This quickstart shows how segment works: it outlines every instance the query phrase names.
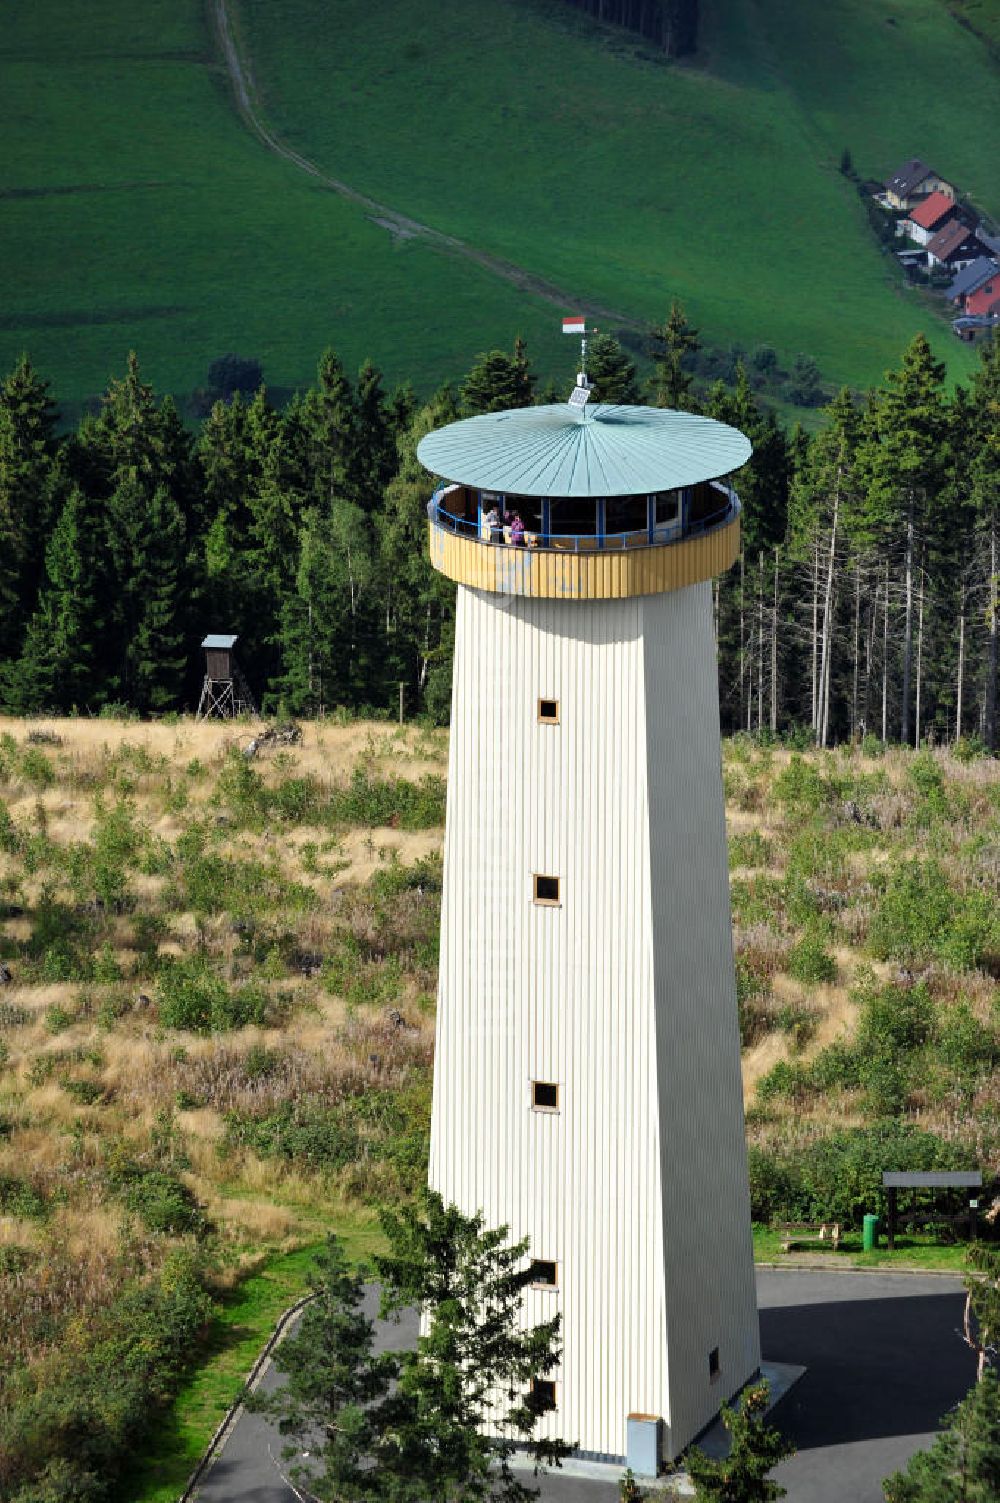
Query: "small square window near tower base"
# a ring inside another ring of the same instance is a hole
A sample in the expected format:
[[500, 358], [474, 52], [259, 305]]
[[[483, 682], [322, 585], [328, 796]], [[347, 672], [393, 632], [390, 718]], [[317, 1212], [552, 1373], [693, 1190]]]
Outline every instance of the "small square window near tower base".
[[531, 1262], [529, 1270], [531, 1283], [536, 1286], [549, 1287], [556, 1287], [558, 1283], [558, 1269], [555, 1261], [535, 1259]]
[[538, 722], [548, 724], [558, 724], [560, 719], [559, 710], [559, 704], [557, 700], [540, 698], [538, 702]]
[[540, 1412], [546, 1412], [556, 1409], [557, 1405], [556, 1384], [554, 1380], [536, 1378], [532, 1380], [531, 1389], [531, 1395], [534, 1407]]
[[719, 1348], [715, 1347], [709, 1352], [708, 1361], [710, 1381], [714, 1381], [720, 1375], [720, 1355]]
[[553, 1082], [534, 1080], [532, 1084], [532, 1106], [534, 1110], [552, 1112], [559, 1111], [559, 1085]]
[[535, 874], [533, 880], [533, 901], [537, 904], [553, 906], [558, 906], [560, 901], [560, 881], [558, 877], [546, 875]]

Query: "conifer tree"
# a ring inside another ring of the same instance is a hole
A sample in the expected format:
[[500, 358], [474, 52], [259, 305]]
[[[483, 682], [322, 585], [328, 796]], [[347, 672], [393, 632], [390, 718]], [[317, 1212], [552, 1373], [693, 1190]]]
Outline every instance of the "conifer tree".
[[108, 597], [103, 529], [91, 502], [74, 486], [62, 508], [46, 552], [45, 576], [37, 609], [30, 618], [20, 659], [11, 671], [7, 697], [11, 710], [23, 714], [46, 710], [65, 711], [95, 703], [108, 696], [103, 691], [104, 678], [95, 649], [101, 637], [104, 611]]
[[527, 1503], [539, 1493], [521, 1481], [510, 1465], [516, 1446], [524, 1446], [540, 1470], [559, 1461], [572, 1449], [559, 1440], [539, 1440], [533, 1435], [544, 1409], [530, 1385], [552, 1371], [559, 1359], [559, 1317], [526, 1328], [522, 1321], [523, 1293], [531, 1278], [526, 1243], [508, 1244], [506, 1228], [488, 1229], [479, 1216], [468, 1216], [428, 1192], [417, 1206], [380, 1214], [389, 1252], [376, 1260], [383, 1319], [416, 1305], [427, 1323], [413, 1350], [376, 1355], [373, 1323], [364, 1316], [362, 1278], [350, 1273], [337, 1239], [330, 1238], [312, 1279], [315, 1296], [295, 1333], [277, 1348], [274, 1365], [287, 1374], [286, 1384], [252, 1404], [277, 1418], [281, 1432], [299, 1442], [285, 1453], [294, 1457], [308, 1439], [311, 1460], [292, 1464], [292, 1476], [316, 1498], [334, 1503], [441, 1503]]
[[994, 1503], [1000, 1495], [1000, 1383], [995, 1372], [989, 1369], [951, 1414], [945, 1418], [942, 1432], [929, 1450], [917, 1452], [911, 1459], [905, 1471], [898, 1472], [886, 1480], [884, 1486], [887, 1503]]
[[735, 1408], [723, 1407], [721, 1419], [731, 1438], [729, 1454], [721, 1459], [711, 1459], [697, 1446], [691, 1447], [686, 1456], [687, 1470], [694, 1484], [697, 1503], [770, 1503], [785, 1496], [787, 1490], [767, 1475], [774, 1466], [795, 1453], [795, 1448], [776, 1428], [767, 1424], [766, 1415], [769, 1393], [768, 1385], [765, 1381], [747, 1389]]
[[639, 401], [639, 386], [636, 366], [616, 337], [606, 333], [599, 333], [591, 338], [588, 345], [587, 373], [592, 383], [594, 400], [604, 403], [623, 404], [633, 404]]
[[650, 382], [654, 406], [683, 410], [698, 410], [691, 392], [693, 376], [685, 367], [685, 362], [690, 361], [700, 348], [697, 329], [689, 324], [681, 304], [674, 299], [667, 318], [662, 325], [654, 327], [652, 335], [652, 348], [654, 371]]
[[44, 569], [45, 548], [52, 523], [56, 494], [56, 410], [48, 394], [48, 384], [38, 376], [27, 356], [23, 356], [0, 385], [0, 661], [14, 658], [19, 653], [26, 621], [33, 608]]
[[535, 380], [528, 359], [524, 342], [519, 338], [515, 344], [513, 356], [496, 349], [481, 354], [461, 385], [462, 409], [469, 415], [507, 410], [532, 405]]
[[363, 511], [371, 517], [382, 503], [385, 488], [394, 473], [396, 455], [394, 430], [383, 390], [381, 374], [371, 361], [366, 361], [360, 369], [357, 382], [353, 469], [356, 498]]
[[332, 349], [327, 349], [320, 360], [317, 375], [317, 385], [309, 390], [302, 404], [301, 421], [309, 448], [309, 467], [315, 498], [320, 505], [329, 504], [334, 497], [354, 497], [357, 486], [357, 408], [355, 394], [341, 362]]

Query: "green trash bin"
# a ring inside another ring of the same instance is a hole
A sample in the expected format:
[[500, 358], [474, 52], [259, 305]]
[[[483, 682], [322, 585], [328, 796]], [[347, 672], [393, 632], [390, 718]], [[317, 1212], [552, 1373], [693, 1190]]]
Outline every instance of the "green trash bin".
[[870, 1251], [876, 1248], [878, 1244], [878, 1217], [873, 1214], [865, 1214], [863, 1218], [863, 1234], [862, 1243], [864, 1251]]

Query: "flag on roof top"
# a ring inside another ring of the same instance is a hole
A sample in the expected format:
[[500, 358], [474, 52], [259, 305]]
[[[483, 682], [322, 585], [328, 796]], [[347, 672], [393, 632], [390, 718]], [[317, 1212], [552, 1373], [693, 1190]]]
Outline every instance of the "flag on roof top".
[[585, 319], [582, 315], [565, 316], [562, 322], [563, 334], [577, 334], [582, 335], [586, 332]]

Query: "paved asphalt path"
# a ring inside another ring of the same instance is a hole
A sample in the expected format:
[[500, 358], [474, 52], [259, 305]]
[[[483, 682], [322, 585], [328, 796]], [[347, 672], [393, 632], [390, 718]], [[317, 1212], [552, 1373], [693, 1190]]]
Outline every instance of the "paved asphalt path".
[[[763, 1351], [767, 1361], [805, 1365], [807, 1372], [773, 1410], [773, 1418], [798, 1446], [798, 1454], [775, 1471], [793, 1503], [883, 1503], [882, 1479], [905, 1464], [910, 1454], [930, 1443], [941, 1415], [967, 1391], [975, 1377], [974, 1358], [960, 1337], [963, 1296], [957, 1280], [934, 1276], [758, 1269], [757, 1276]], [[198, 1503], [294, 1503], [295, 1494], [280, 1477], [282, 1440], [261, 1417], [242, 1414], [198, 1492]], [[541, 1481], [543, 1503], [618, 1503], [618, 1485], [553, 1475]], [[415, 1340], [415, 1320], [408, 1318], [396, 1326], [380, 1327], [379, 1338], [385, 1347], [401, 1347]], [[262, 1386], [272, 1388], [279, 1379], [271, 1367]]]

